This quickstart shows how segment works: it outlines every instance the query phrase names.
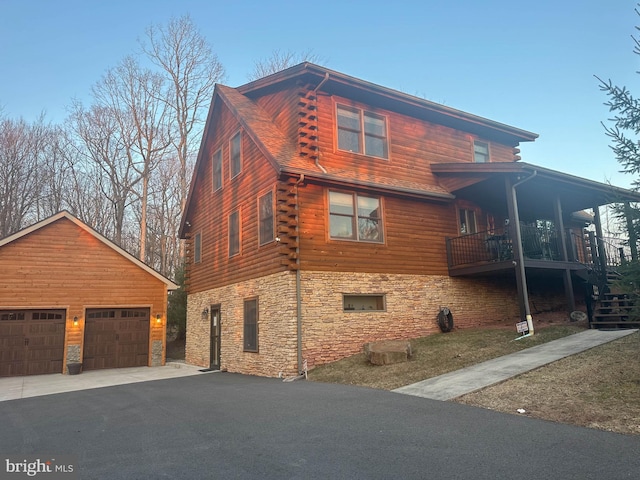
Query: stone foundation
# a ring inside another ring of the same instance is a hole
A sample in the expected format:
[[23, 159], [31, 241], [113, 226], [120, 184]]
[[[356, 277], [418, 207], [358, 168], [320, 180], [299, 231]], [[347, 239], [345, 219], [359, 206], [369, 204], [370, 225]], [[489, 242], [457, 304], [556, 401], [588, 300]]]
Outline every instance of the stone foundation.
[[[498, 324], [515, 325], [519, 318], [519, 307], [514, 280], [509, 278], [457, 278], [445, 276], [432, 276], [331, 272], [303, 272], [301, 278], [302, 328], [303, 358], [310, 368], [361, 352], [365, 343], [384, 340], [417, 338], [438, 332], [437, 315], [442, 306], [450, 307], [456, 329]], [[269, 276], [190, 295], [188, 299], [186, 355], [187, 362], [205, 367], [210, 365], [210, 317], [202, 317], [202, 311], [220, 304], [221, 316], [221, 368], [228, 371], [274, 377], [297, 375], [297, 317], [295, 272], [283, 272]], [[534, 320], [537, 307], [545, 311], [564, 307], [563, 283], [557, 284], [533, 284], [530, 295]], [[254, 297], [258, 297], [258, 352], [243, 352], [243, 301]], [[342, 297], [346, 295], [384, 295], [384, 310], [344, 310]]]

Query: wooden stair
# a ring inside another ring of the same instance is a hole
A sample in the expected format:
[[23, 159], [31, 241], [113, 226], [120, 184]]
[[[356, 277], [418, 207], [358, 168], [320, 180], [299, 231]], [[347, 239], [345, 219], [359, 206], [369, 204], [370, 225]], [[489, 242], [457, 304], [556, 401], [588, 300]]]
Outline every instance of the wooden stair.
[[634, 309], [634, 304], [627, 293], [622, 292], [614, 283], [620, 278], [616, 272], [607, 272], [607, 284], [600, 296], [595, 309], [590, 324], [591, 328], [636, 328], [640, 327], [640, 317]]

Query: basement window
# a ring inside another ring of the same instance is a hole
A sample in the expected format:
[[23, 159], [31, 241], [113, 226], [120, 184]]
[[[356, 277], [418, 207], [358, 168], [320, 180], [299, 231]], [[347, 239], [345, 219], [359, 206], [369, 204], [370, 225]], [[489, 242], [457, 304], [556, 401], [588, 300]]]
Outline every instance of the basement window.
[[343, 310], [346, 312], [379, 311], [386, 311], [385, 295], [375, 294], [369, 294], [363, 295], [359, 294], [355, 295], [349, 294], [343, 294]]

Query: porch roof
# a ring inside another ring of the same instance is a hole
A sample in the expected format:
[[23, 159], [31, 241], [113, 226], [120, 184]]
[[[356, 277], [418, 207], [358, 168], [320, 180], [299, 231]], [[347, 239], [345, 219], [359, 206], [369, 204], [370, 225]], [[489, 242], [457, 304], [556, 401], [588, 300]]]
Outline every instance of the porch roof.
[[517, 188], [518, 206], [523, 218], [529, 215], [537, 217], [545, 215], [552, 219], [555, 196], [560, 198], [563, 211], [567, 214], [604, 205], [627, 201], [640, 203], [640, 193], [523, 162], [477, 163], [457, 163], [433, 163], [430, 168], [442, 186], [457, 197], [472, 200], [486, 210], [506, 213], [506, 189], [505, 178], [509, 176], [513, 183], [522, 182]]

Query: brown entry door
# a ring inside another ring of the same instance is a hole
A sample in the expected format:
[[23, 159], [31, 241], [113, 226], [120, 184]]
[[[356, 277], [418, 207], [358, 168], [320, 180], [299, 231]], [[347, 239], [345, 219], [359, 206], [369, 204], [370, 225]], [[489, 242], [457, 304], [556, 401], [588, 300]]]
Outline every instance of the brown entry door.
[[83, 362], [83, 369], [87, 370], [142, 366], [148, 366], [149, 330], [149, 309], [115, 309], [95, 309], [87, 310], [85, 325], [85, 332]]
[[0, 311], [0, 376], [12, 376], [62, 373], [66, 312], [62, 310], [23, 310], [21, 311]]

